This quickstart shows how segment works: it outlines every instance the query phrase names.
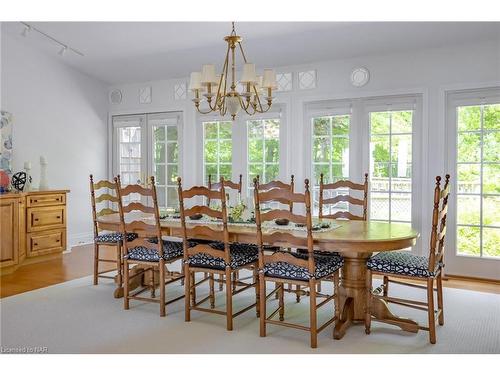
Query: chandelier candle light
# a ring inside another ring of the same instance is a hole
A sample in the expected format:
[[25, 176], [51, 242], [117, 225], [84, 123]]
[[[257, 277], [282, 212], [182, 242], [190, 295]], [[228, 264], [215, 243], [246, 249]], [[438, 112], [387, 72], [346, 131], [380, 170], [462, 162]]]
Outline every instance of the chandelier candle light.
[[[236, 34], [233, 21], [231, 34], [223, 38], [227, 43], [226, 55], [221, 74], [216, 76], [215, 67], [213, 64], [203, 65], [201, 72], [192, 72], [189, 89], [194, 92], [194, 97], [193, 101], [198, 111], [203, 114], [207, 114], [213, 112], [219, 112], [221, 116], [225, 116], [228, 111], [233, 121], [241, 107], [248, 115], [268, 112], [272, 105], [272, 90], [277, 88], [276, 79], [276, 75], [273, 69], [264, 69], [263, 76], [256, 76], [255, 64], [248, 63], [241, 44], [242, 38]], [[243, 86], [243, 92], [240, 93], [236, 91], [235, 73], [235, 50], [238, 46], [244, 62], [242, 74], [240, 82]], [[208, 110], [200, 109], [200, 102], [202, 101], [200, 94], [204, 96], [208, 105]], [[265, 91], [267, 95], [265, 98], [267, 105], [263, 106], [260, 94]], [[230, 85], [228, 88], [228, 76], [229, 72], [231, 73], [230, 80]]]

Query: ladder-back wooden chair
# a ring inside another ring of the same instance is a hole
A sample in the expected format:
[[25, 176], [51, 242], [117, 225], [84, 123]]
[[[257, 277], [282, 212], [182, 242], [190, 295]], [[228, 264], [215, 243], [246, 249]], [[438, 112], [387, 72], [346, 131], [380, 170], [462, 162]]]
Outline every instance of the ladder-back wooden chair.
[[[257, 230], [257, 238], [259, 249], [260, 325], [260, 337], [266, 336], [266, 324], [273, 324], [310, 331], [310, 344], [312, 348], [317, 347], [317, 334], [337, 319], [339, 315], [338, 296], [339, 270], [342, 266], [344, 261], [342, 257], [336, 256], [318, 256], [313, 253], [313, 229], [311, 210], [311, 201], [309, 187], [309, 181], [305, 179], [305, 193], [293, 193], [286, 189], [277, 188], [264, 192], [259, 192], [257, 179], [254, 179], [255, 211]], [[310, 326], [305, 326], [284, 321], [285, 308], [284, 303], [284, 283], [290, 283], [309, 289], [310, 307]], [[276, 220], [277, 219], [287, 219], [292, 223], [306, 226], [306, 236], [299, 236], [289, 231], [272, 230], [272, 232], [264, 232], [263, 223]], [[283, 197], [292, 203], [305, 205], [305, 216], [292, 213], [288, 210], [277, 209], [261, 212], [260, 205]], [[333, 317], [319, 327], [317, 323], [317, 309], [325, 305], [333, 299], [335, 303], [332, 312]], [[335, 281], [332, 295], [316, 295], [317, 283], [327, 277], [333, 277]], [[275, 293], [277, 288], [279, 295], [279, 307], [267, 317], [266, 311], [266, 300]], [[270, 246], [306, 248], [307, 254], [296, 253], [280, 250], [270, 250]], [[268, 294], [266, 288], [266, 281], [275, 282], [276, 288]], [[326, 298], [321, 302], [317, 304], [317, 297]], [[279, 313], [279, 320], [274, 320], [273, 317]]]
[[[387, 252], [382, 252], [370, 258], [367, 263], [368, 270], [367, 277], [367, 309], [365, 319], [365, 331], [369, 335], [371, 327], [371, 304], [372, 298], [377, 298], [387, 303], [393, 303], [416, 309], [428, 311], [428, 327], [419, 326], [420, 329], [429, 330], [429, 340], [433, 345], [436, 341], [436, 319], [440, 325], [444, 325], [442, 274], [444, 265], [444, 244], [446, 233], [446, 223], [448, 208], [448, 200], [450, 189], [449, 181], [451, 176], [446, 174], [444, 188], [440, 189], [441, 177], [437, 175], [434, 193], [434, 200], [429, 257], [414, 255], [407, 251]], [[427, 302], [392, 297], [388, 296], [389, 282], [427, 290]], [[372, 293], [372, 278], [374, 274], [384, 276], [384, 284]], [[392, 277], [399, 279], [408, 279], [418, 281], [426, 280], [427, 286], [392, 279]], [[434, 303], [434, 291], [437, 291], [437, 302], [438, 308], [435, 312]], [[436, 290], [433, 286], [436, 281]]]
[[[363, 184], [359, 184], [348, 180], [342, 180], [332, 183], [324, 184], [324, 176], [321, 172], [320, 179], [319, 202], [319, 218], [357, 220], [367, 221], [368, 195], [368, 173], [365, 173], [365, 179]], [[334, 205], [340, 202], [346, 202], [352, 205], [362, 207], [362, 215], [355, 215], [348, 211], [338, 211], [332, 214], [325, 214], [323, 211], [323, 205]], [[339, 189], [348, 189], [363, 192], [363, 199], [357, 198], [349, 194], [338, 194], [334, 197], [324, 199], [325, 191], [334, 191]]]
[[[239, 198], [241, 198], [242, 186], [242, 173], [241, 175], [240, 173], [238, 182], [232, 182], [234, 181], [224, 179], [224, 180], [223, 184], [225, 189], [229, 188], [237, 191], [238, 197]], [[211, 190], [219, 190], [221, 187], [222, 182], [213, 182], [212, 177], [212, 175], [208, 175], [208, 188]], [[211, 201], [209, 198], [207, 201], [208, 206], [210, 206]]]
[[[242, 174], [240, 174], [238, 182], [232, 182], [234, 181], [224, 179], [223, 183], [225, 190], [229, 188], [237, 191], [239, 201], [241, 199], [242, 185]], [[213, 182], [212, 175], [208, 175], [208, 186], [209, 190], [220, 190], [222, 183], [220, 182]], [[223, 290], [224, 279], [224, 275], [220, 274], [218, 279], [219, 291]], [[236, 283], [239, 278], [239, 271], [232, 274], [234, 280], [233, 287], [235, 287]], [[207, 200], [207, 204], [210, 208], [211, 201], [210, 197]], [[200, 243], [207, 243], [211, 241], [197, 241]], [[227, 205], [230, 202], [226, 202]], [[206, 274], [205, 277], [209, 277]]]
[[[159, 303], [160, 307], [160, 316], [166, 316], [166, 305], [183, 298], [184, 296], [177, 297], [167, 301], [165, 288], [167, 284], [180, 280], [184, 277], [181, 273], [168, 271], [165, 266], [183, 258], [183, 248], [181, 242], [168, 241], [162, 240], [159, 211], [154, 177], [150, 177], [150, 185], [146, 187], [139, 185], [129, 185], [122, 188], [119, 177], [115, 178], [117, 186], [120, 219], [122, 236], [125, 236], [132, 232], [137, 233], [137, 238], [132, 241], [124, 243], [124, 309], [129, 310], [129, 300], [137, 300], [141, 301]], [[133, 277], [142, 276], [146, 271], [151, 273], [151, 284], [131, 293], [129, 289], [130, 272], [129, 265], [134, 265], [143, 269], [139, 272], [134, 273]], [[124, 199], [132, 193], [141, 196], [141, 200], [125, 204]], [[155, 274], [158, 270], [160, 298], [155, 298]], [[148, 288], [151, 293], [151, 297], [139, 296]], [[151, 205], [143, 203], [150, 201]]]
[[[227, 330], [233, 330], [233, 318], [255, 307], [258, 315], [258, 303], [254, 303], [234, 313], [232, 301], [233, 296], [250, 288], [255, 288], [256, 298], [258, 297], [258, 289], [257, 264], [258, 254], [257, 247], [241, 246], [237, 243], [229, 244], [229, 234], [227, 224], [227, 211], [224, 181], [221, 177], [221, 185], [219, 190], [211, 190], [203, 186], [196, 186], [186, 190], [182, 190], [181, 178], [178, 177], [178, 189], [184, 249], [185, 303], [185, 320], [190, 322], [192, 310], [226, 315], [226, 322]], [[215, 310], [214, 274], [224, 275], [226, 288], [226, 303], [225, 310]], [[195, 276], [197, 272], [209, 274], [209, 295], [198, 302], [196, 298], [196, 287], [207, 279], [196, 282]], [[187, 199], [202, 197], [209, 199], [217, 199], [221, 201], [221, 209], [217, 210], [204, 205], [195, 205], [190, 208], [185, 208]], [[244, 268], [253, 269], [253, 283], [246, 283], [238, 282], [239, 289], [233, 288], [233, 281], [232, 274]], [[186, 218], [198, 214], [204, 215], [217, 220], [222, 227], [221, 229], [215, 229], [208, 224], [191, 222], [187, 225]], [[196, 239], [201, 237], [212, 241], [208, 243], [201, 243], [189, 240], [192, 238]], [[210, 303], [210, 309], [201, 306], [208, 299]]]
[[[261, 184], [259, 175], [256, 176], [258, 186], [258, 190], [262, 192], [267, 191], [274, 189], [282, 189], [290, 191], [292, 193], [294, 193], [294, 176], [292, 173], [289, 184], [279, 180], [274, 180], [267, 183]], [[290, 212], [293, 212], [293, 203], [284, 197], [278, 197], [273, 201], [268, 203], [279, 203], [287, 206]], [[285, 291], [296, 294], [296, 301], [300, 302], [301, 293], [300, 285], [296, 285], [296, 290], [293, 290], [293, 286], [289, 284]], [[275, 299], [279, 299], [279, 294], [280, 293], [276, 292]], [[300, 251], [307, 252], [305, 249], [299, 249], [296, 251]], [[287, 251], [291, 251], [290, 247]], [[274, 250], [278, 250], [276, 247]]]
[[[112, 207], [118, 205], [118, 197], [116, 191], [116, 184], [114, 181], [102, 180], [94, 183], [92, 173], [89, 177], [90, 183], [91, 202], [93, 221], [94, 243], [93, 285], [97, 285], [100, 278], [114, 279], [118, 287], [116, 291], [121, 290], [123, 283], [123, 277], [122, 248], [123, 238], [121, 232], [100, 231], [98, 224], [98, 220], [101, 216], [119, 213]], [[100, 246], [115, 247], [115, 259], [104, 259], [100, 257]], [[99, 265], [101, 262], [106, 263], [116, 263], [116, 269], [104, 271], [99, 271]], [[129, 233], [127, 237], [128, 242], [134, 239], [138, 236], [134, 233]], [[116, 271], [118, 275], [114, 276], [104, 275], [112, 271]]]

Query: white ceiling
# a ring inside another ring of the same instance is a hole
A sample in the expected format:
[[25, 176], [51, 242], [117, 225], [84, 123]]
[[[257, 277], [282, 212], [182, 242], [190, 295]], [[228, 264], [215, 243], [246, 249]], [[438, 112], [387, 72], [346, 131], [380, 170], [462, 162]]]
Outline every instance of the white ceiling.
[[[15, 22], [2, 22], [2, 31], [21, 41], [62, 59], [75, 68], [110, 84], [137, 82], [160, 79], [186, 77], [191, 71], [200, 69], [203, 63], [221, 63], [225, 50], [224, 36], [230, 32], [232, 26], [227, 22], [33, 22], [32, 25], [84, 53], [84, 57], [68, 53], [63, 57], [57, 56], [58, 46], [32, 32], [25, 38], [21, 36], [23, 25]], [[495, 39], [500, 41], [500, 23], [456, 22], [420, 23], [358, 22], [242, 22], [236, 24], [236, 30], [244, 39], [243, 44], [249, 61], [256, 62], [259, 68], [300, 64], [323, 60], [338, 59], [402, 51]]]

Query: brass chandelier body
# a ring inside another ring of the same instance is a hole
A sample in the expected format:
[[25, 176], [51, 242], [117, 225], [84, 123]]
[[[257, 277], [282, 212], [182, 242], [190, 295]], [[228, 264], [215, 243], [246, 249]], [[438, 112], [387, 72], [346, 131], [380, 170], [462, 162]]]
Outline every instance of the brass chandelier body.
[[[211, 65], [203, 65], [203, 73], [196, 72], [191, 75], [190, 89], [194, 92], [194, 97], [193, 101], [198, 112], [202, 114], [208, 114], [212, 112], [219, 112], [221, 116], [225, 116], [228, 112], [234, 120], [240, 108], [244, 110], [248, 115], [253, 115], [257, 113], [265, 113], [271, 108], [273, 99], [272, 94], [272, 90], [276, 88], [276, 80], [274, 71], [271, 69], [264, 69], [264, 76], [256, 76], [255, 71], [255, 65], [248, 63], [241, 43], [243, 38], [236, 34], [233, 21], [232, 33], [224, 38], [227, 43], [227, 47], [222, 72], [218, 77], [209, 71], [216, 69]], [[236, 89], [236, 49], [240, 50], [244, 63], [243, 75], [240, 81], [243, 86], [243, 92], [239, 93]], [[202, 102], [201, 95], [205, 97], [209, 108], [205, 110], [200, 108], [200, 103]], [[261, 99], [261, 92], [265, 92], [266, 96]]]

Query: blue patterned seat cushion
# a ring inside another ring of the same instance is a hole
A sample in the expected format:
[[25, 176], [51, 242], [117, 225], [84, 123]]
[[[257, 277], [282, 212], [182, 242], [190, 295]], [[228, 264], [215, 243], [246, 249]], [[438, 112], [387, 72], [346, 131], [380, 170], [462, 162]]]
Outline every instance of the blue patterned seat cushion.
[[[257, 261], [258, 259], [258, 249], [256, 245], [236, 243], [230, 243], [230, 250], [231, 260], [229, 265], [231, 269], [235, 269]], [[203, 253], [198, 253], [188, 258], [187, 262], [190, 266], [214, 269], [224, 270], [227, 265], [224, 258], [216, 257]], [[219, 250], [224, 250], [224, 243], [220, 242], [211, 242], [207, 244], [213, 248]], [[193, 247], [197, 244], [196, 241], [190, 241], [190, 246]]]
[[[280, 278], [307, 281], [313, 277], [319, 279], [334, 273], [343, 266], [344, 260], [341, 256], [328, 254], [327, 256], [315, 254], [315, 270], [314, 275], [310, 274], [307, 268], [297, 266], [289, 263], [283, 262], [269, 263], [264, 266], [264, 272], [266, 276]], [[308, 255], [303, 253], [290, 253], [295, 257], [303, 259], [308, 259]]]
[[[98, 243], [116, 243], [121, 242], [123, 238], [123, 234], [119, 232], [113, 232], [109, 233], [104, 233], [97, 236], [94, 240]], [[132, 241], [138, 237], [137, 234], [133, 233], [127, 233], [127, 241]]]
[[[159, 262], [160, 258], [157, 249], [150, 249], [142, 246], [138, 246], [128, 250], [126, 257], [128, 260], [132, 260], [154, 262]], [[179, 242], [163, 240], [163, 258], [168, 261], [173, 259], [178, 258], [183, 256], [183, 243]], [[152, 239], [150, 242], [155, 243]]]
[[379, 272], [396, 274], [426, 278], [435, 276], [437, 272], [443, 265], [442, 263], [436, 265], [435, 271], [429, 271], [428, 266], [428, 257], [414, 255], [406, 251], [399, 251], [397, 252], [381, 252], [371, 257], [367, 262], [368, 269]]

